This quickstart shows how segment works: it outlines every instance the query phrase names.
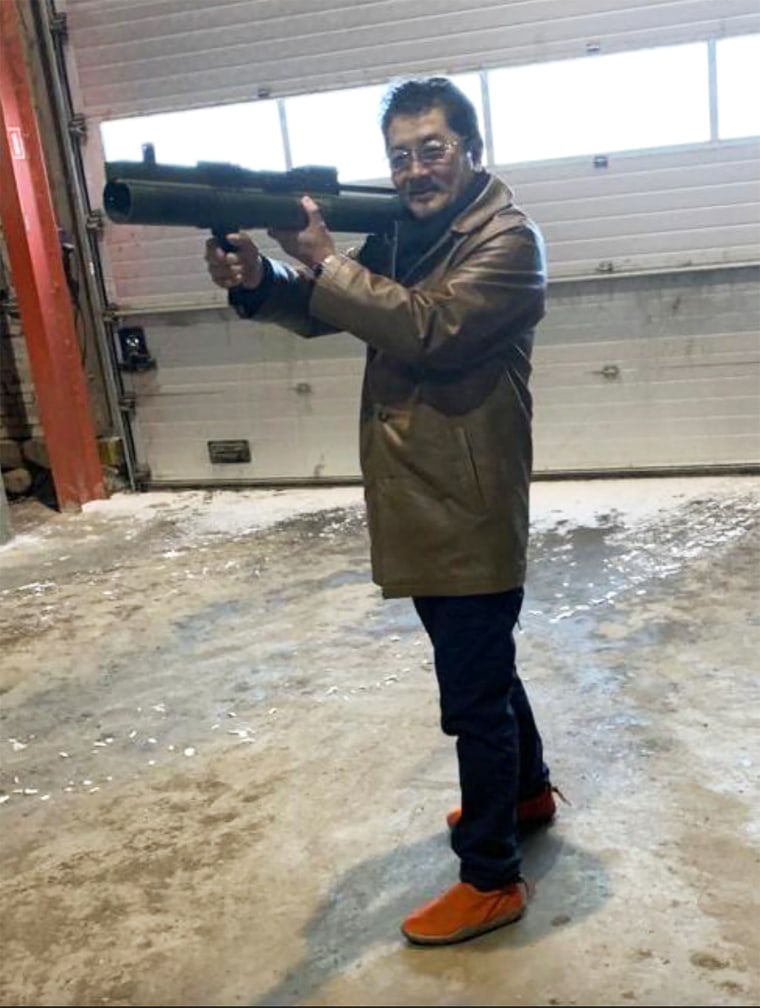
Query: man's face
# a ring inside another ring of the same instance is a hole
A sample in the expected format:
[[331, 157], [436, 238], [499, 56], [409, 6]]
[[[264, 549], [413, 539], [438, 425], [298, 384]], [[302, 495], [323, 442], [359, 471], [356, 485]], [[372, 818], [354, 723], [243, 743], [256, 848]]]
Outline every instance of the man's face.
[[444, 110], [435, 107], [418, 116], [394, 116], [388, 124], [386, 141], [393, 182], [403, 203], [417, 219], [428, 219], [451, 205], [465, 189], [473, 175], [473, 167], [464, 147], [464, 140], [451, 130], [447, 123]]

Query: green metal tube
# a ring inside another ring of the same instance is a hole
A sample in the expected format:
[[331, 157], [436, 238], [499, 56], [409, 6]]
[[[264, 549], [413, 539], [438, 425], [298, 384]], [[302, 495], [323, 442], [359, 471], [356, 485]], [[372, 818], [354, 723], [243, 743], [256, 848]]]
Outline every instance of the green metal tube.
[[[215, 186], [180, 182], [155, 182], [118, 177], [107, 183], [103, 192], [104, 210], [114, 223], [162, 226], [187, 226], [209, 229], [223, 233], [243, 229], [281, 228], [298, 230], [306, 226], [307, 220], [299, 200], [306, 192], [270, 192], [247, 188]], [[390, 191], [382, 192], [309, 193], [319, 206], [327, 227], [336, 232], [361, 233], [388, 233], [402, 214], [402, 206], [397, 196]]]

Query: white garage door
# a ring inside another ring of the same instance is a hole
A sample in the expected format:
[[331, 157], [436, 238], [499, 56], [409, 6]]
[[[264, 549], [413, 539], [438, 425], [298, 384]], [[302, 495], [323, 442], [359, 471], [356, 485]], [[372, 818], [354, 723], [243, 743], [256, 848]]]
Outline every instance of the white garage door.
[[[603, 157], [578, 157], [498, 168], [547, 235], [552, 280], [549, 314], [540, 329], [535, 359], [536, 467], [540, 473], [748, 465], [760, 461], [760, 323], [756, 293], [760, 258], [760, 140], [716, 141], [714, 122], [704, 143]], [[99, 123], [114, 118], [386, 82], [393, 75], [440, 72], [457, 73], [704, 40], [760, 31], [760, 13], [755, 2], [592, 3], [588, 0], [525, 0], [517, 3], [384, 0], [373, 2], [150, 0], [129, 3], [67, 0], [71, 80], [89, 127], [85, 156], [95, 205], [103, 180]], [[124, 378], [134, 395], [133, 429], [141, 463], [153, 483], [216, 483], [355, 478], [358, 394], [364, 347], [346, 334], [310, 341], [233, 319], [203, 270], [199, 232], [106, 225], [103, 250], [106, 270], [122, 326], [142, 327], [156, 369]], [[501, 124], [488, 121], [491, 151]]]

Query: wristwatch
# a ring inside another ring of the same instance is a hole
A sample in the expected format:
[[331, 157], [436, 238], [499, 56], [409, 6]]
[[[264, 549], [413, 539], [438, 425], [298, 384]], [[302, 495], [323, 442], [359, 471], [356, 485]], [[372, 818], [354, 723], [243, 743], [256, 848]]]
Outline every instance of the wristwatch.
[[333, 260], [337, 258], [336, 253], [329, 253], [322, 262], [317, 263], [311, 268], [313, 276], [317, 278], [321, 275], [327, 265]]

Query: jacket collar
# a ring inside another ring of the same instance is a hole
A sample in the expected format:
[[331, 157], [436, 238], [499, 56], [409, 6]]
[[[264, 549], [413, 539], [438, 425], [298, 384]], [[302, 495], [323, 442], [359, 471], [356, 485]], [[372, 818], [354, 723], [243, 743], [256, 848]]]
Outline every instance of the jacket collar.
[[451, 230], [464, 235], [482, 226], [497, 213], [510, 207], [513, 203], [513, 193], [510, 187], [495, 176], [490, 176], [487, 184], [474, 200], [455, 218], [451, 225]]
[[409, 248], [406, 255], [402, 254], [397, 262], [398, 240], [395, 244], [392, 276], [409, 286], [420, 275], [423, 268], [454, 235], [462, 235], [472, 232], [490, 220], [496, 214], [512, 205], [513, 194], [511, 189], [496, 176], [488, 176], [488, 180], [473, 199], [448, 224], [444, 223], [437, 237], [428, 243], [427, 241], [416, 250]]

